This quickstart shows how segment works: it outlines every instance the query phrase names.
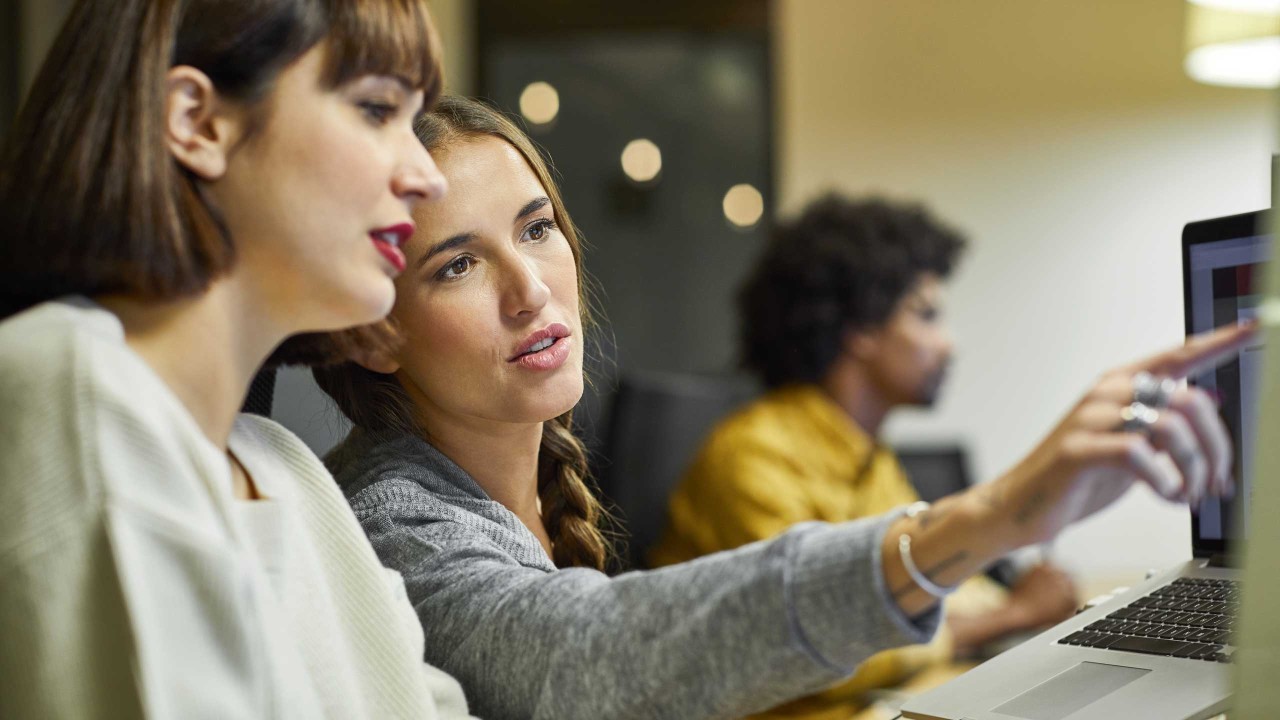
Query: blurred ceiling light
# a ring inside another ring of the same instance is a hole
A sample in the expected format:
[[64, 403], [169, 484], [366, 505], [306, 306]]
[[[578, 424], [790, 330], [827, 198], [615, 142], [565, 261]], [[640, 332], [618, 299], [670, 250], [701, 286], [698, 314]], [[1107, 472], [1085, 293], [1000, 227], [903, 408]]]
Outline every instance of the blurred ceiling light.
[[1189, 76], [1203, 83], [1226, 86], [1263, 88], [1280, 86], [1280, 0], [1188, 0], [1187, 15], [1185, 69]]
[[632, 180], [638, 183], [647, 183], [657, 177], [662, 167], [661, 151], [653, 142], [647, 139], [641, 138], [633, 140], [626, 145], [621, 155], [621, 163], [624, 173]]
[[749, 228], [754, 226], [763, 215], [764, 205], [761, 193], [751, 185], [743, 183], [731, 187], [725, 195], [722, 203], [724, 215], [734, 225], [741, 228]]
[[558, 93], [554, 87], [546, 82], [539, 81], [528, 84], [522, 92], [519, 99], [520, 111], [525, 118], [536, 125], [543, 125], [551, 122], [557, 116], [559, 109], [559, 100]]

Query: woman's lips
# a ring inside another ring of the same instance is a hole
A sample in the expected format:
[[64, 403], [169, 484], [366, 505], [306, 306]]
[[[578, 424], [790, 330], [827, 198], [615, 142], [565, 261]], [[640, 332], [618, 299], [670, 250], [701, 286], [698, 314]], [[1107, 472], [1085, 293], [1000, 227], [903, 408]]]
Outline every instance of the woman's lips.
[[413, 233], [414, 227], [412, 223], [400, 223], [372, 231], [368, 234], [375, 247], [392, 265], [398, 273], [404, 271], [407, 265], [407, 261], [401, 248]]
[[407, 265], [406, 257], [400, 249], [385, 240], [370, 236], [375, 247], [387, 261], [391, 263], [398, 273], [404, 271]]
[[568, 337], [562, 337], [557, 339], [549, 346], [539, 351], [520, 355], [511, 361], [527, 369], [538, 371], [548, 371], [557, 369], [565, 363], [570, 354], [572, 338]]
[[570, 336], [571, 332], [567, 326], [558, 322], [553, 322], [543, 328], [533, 332], [524, 339], [509, 359], [513, 361], [519, 356], [530, 351], [545, 340], [551, 339], [552, 341]]

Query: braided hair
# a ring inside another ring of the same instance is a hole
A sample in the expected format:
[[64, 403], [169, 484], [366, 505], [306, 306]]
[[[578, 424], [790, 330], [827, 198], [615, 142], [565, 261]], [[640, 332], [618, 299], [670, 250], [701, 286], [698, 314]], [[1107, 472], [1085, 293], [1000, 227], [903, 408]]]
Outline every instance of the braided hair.
[[[603, 570], [612, 553], [600, 524], [608, 517], [591, 486], [585, 444], [573, 433], [572, 410], [543, 423], [538, 463], [537, 484], [543, 520], [552, 543], [552, 558], [557, 567], [587, 567]], [[548, 165], [530, 139], [506, 115], [476, 100], [446, 95], [415, 123], [415, 131], [426, 148], [432, 152], [464, 139], [485, 136], [499, 137], [520, 152], [548, 194], [557, 224], [570, 246], [577, 266], [583, 329], [592, 329], [590, 285], [583, 273], [581, 240], [568, 215]], [[409, 395], [393, 375], [378, 373], [349, 360], [339, 364], [313, 367], [313, 374], [319, 384], [357, 428], [372, 435], [409, 434], [425, 437], [426, 433], [416, 417]], [[395, 332], [390, 320], [382, 323], [384, 332]]]

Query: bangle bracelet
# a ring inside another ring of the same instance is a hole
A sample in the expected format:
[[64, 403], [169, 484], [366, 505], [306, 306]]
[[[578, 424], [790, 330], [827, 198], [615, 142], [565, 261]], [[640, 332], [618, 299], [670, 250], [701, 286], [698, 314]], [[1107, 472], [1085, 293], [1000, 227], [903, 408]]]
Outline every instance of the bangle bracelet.
[[[899, 538], [898, 547], [901, 560], [908, 574], [916, 585], [930, 595], [940, 600], [955, 592], [959, 585], [947, 587], [936, 584], [923, 574], [916, 565], [911, 554], [911, 536], [904, 532]], [[916, 502], [907, 508], [906, 512], [907, 518], [913, 518], [930, 506], [928, 502]]]

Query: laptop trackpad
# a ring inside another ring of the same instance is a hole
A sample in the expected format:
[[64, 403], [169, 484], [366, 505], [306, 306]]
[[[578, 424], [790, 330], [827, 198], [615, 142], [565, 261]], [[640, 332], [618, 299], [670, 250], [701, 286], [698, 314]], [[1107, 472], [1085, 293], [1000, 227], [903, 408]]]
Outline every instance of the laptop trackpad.
[[994, 711], [1026, 720], [1060, 720], [1150, 672], [1146, 669], [1089, 662], [1082, 662], [1074, 667], [1027, 691], [998, 707]]

